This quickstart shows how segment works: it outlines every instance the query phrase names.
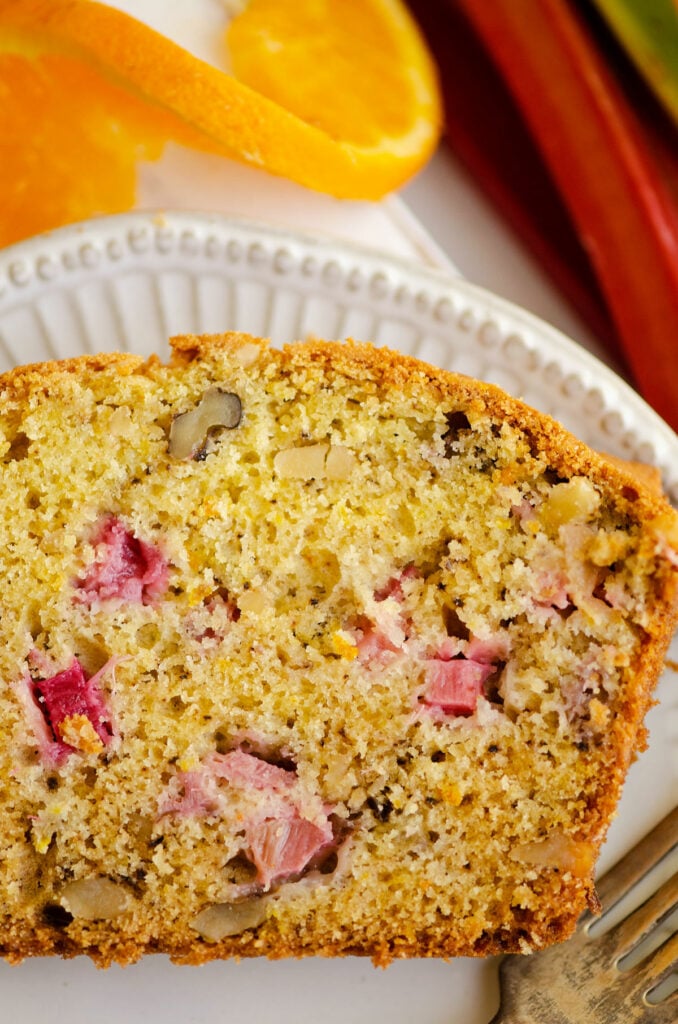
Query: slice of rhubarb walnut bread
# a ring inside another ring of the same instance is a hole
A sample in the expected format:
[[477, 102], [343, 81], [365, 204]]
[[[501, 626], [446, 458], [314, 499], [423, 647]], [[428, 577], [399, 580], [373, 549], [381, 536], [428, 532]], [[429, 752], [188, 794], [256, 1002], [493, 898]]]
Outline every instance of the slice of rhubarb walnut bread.
[[675, 620], [678, 532], [672, 508], [636, 475], [590, 451], [553, 422], [493, 388], [366, 345], [313, 342], [276, 350], [243, 335], [176, 338], [171, 365], [117, 354], [18, 369], [0, 380], [1, 560], [0, 951], [11, 960], [53, 952], [128, 963], [147, 951], [164, 951], [185, 963], [232, 955], [369, 954], [382, 964], [393, 957], [529, 951], [568, 935], [586, 902], [596, 904], [591, 874], [630, 760], [644, 742], [642, 722]]

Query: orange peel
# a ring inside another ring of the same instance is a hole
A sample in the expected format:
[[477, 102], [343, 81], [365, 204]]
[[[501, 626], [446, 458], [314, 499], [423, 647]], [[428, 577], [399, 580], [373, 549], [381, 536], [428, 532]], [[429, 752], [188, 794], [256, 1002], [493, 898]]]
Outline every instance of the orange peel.
[[[94, 0], [0, 0], [0, 46], [25, 53], [53, 51], [87, 62], [112, 83], [160, 109], [174, 122], [173, 137], [234, 158], [338, 197], [376, 199], [401, 185], [425, 163], [436, 143], [442, 116], [434, 66], [411, 18], [399, 0], [296, 0], [296, 4], [254, 0], [231, 23], [227, 36], [236, 77], [211, 66], [132, 17]], [[332, 96], [331, 87], [343, 94], [338, 104]]]

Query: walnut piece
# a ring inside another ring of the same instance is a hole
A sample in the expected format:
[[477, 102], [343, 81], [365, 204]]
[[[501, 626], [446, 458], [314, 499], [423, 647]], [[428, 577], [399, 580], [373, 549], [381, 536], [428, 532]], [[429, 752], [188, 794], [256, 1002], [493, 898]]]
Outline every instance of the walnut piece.
[[87, 920], [108, 920], [123, 914], [129, 907], [130, 899], [126, 891], [119, 885], [107, 878], [94, 877], [71, 882], [65, 886], [61, 893], [61, 905], [76, 918]]
[[349, 478], [356, 464], [356, 457], [351, 450], [343, 446], [331, 446], [326, 443], [320, 443], [311, 445], [297, 446], [279, 451], [274, 457], [274, 469], [279, 478], [305, 480], [318, 479], [345, 480]]
[[334, 480], [344, 480], [349, 479], [356, 464], [356, 458], [353, 452], [348, 448], [344, 446], [331, 446], [327, 456], [325, 465], [327, 478]]
[[551, 490], [539, 510], [539, 519], [546, 528], [554, 531], [564, 524], [575, 521], [582, 522], [589, 520], [596, 512], [600, 503], [600, 497], [593, 484], [583, 477], [574, 477], [569, 481], [555, 485]]
[[534, 867], [555, 868], [561, 871], [570, 872], [577, 877], [583, 878], [588, 876], [593, 866], [595, 854], [593, 846], [588, 842], [576, 840], [558, 831], [554, 831], [547, 838], [515, 847], [509, 851], [509, 859]]
[[239, 425], [242, 415], [242, 406], [240, 398], [234, 392], [226, 392], [217, 387], [211, 387], [206, 390], [197, 406], [193, 409], [175, 416], [170, 427], [168, 451], [171, 456], [178, 459], [196, 459], [204, 456], [206, 443], [211, 432], [219, 428], [233, 429]]
[[237, 935], [248, 929], [256, 927], [265, 920], [268, 900], [266, 897], [249, 899], [236, 903], [216, 904], [209, 906], [199, 913], [190, 923], [190, 927], [199, 933], [201, 937], [210, 942], [217, 942], [226, 937]]

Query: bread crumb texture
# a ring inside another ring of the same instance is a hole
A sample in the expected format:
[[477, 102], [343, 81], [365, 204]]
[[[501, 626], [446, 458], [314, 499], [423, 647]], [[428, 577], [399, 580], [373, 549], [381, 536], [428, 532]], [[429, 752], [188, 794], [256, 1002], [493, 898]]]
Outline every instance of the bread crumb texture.
[[553, 422], [491, 387], [367, 345], [312, 342], [275, 350], [248, 336], [176, 338], [170, 365], [115, 354], [21, 368], [0, 379], [0, 463], [5, 512], [0, 521], [0, 617], [2, 955], [15, 962], [29, 955], [87, 953], [103, 966], [159, 950], [190, 964], [231, 955], [367, 954], [382, 965], [395, 957], [472, 955], [536, 949], [568, 935], [586, 902], [595, 902], [591, 873], [630, 760], [644, 740], [642, 722], [675, 621], [678, 528], [671, 506], [637, 474], [590, 451]]

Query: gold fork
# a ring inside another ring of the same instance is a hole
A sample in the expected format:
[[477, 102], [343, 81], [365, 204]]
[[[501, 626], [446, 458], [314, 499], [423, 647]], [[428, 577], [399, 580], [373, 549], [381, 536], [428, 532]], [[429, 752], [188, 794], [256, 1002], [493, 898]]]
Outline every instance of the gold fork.
[[[648, 995], [678, 970], [678, 933], [673, 934], [656, 949], [626, 971], [619, 963], [678, 908], [678, 873], [674, 873], [649, 899], [603, 935], [591, 935], [591, 929], [597, 918], [588, 912], [582, 917], [575, 935], [566, 942], [530, 956], [507, 956], [500, 964], [501, 1007], [491, 1024], [678, 1024], [678, 990], [656, 1004], [648, 1001]], [[607, 912], [624, 898], [634, 886], [678, 846], [678, 811], [677, 807], [598, 881], [597, 888], [603, 910]]]

